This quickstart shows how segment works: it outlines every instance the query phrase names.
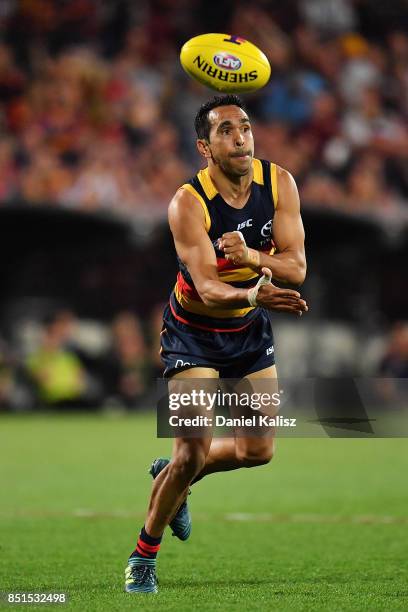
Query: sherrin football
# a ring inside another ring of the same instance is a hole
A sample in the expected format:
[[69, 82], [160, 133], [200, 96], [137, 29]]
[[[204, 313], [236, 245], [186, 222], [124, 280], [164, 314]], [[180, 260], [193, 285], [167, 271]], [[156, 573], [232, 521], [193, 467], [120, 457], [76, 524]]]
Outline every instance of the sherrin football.
[[268, 82], [271, 71], [269, 61], [263, 52], [253, 44], [246, 40], [237, 36], [226, 34], [209, 33], [193, 37], [183, 45], [180, 55], [181, 64], [187, 73], [204, 85], [218, 91], [226, 93], [242, 93], [254, 91], [262, 87]]

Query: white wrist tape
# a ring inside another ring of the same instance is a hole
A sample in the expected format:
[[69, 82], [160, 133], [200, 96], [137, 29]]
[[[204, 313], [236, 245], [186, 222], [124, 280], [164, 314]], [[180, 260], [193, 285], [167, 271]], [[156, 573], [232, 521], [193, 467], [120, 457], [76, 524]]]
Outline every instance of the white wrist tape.
[[271, 277], [264, 275], [260, 277], [256, 285], [248, 290], [248, 301], [250, 305], [254, 307], [257, 306], [257, 295], [259, 290], [261, 286], [266, 285], [271, 283]]

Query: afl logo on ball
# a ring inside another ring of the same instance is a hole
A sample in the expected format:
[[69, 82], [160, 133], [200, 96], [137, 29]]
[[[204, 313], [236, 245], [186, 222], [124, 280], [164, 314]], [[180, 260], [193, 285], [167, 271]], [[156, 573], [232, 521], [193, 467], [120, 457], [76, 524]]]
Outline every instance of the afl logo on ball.
[[227, 70], [235, 71], [240, 69], [242, 64], [240, 59], [233, 55], [226, 53], [219, 52], [215, 55], [213, 59], [215, 64], [220, 68]]

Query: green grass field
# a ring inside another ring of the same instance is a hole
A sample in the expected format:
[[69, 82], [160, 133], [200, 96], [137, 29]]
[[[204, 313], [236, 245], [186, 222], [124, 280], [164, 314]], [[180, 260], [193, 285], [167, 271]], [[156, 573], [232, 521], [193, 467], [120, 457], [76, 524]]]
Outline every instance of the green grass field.
[[193, 518], [193, 534], [185, 544], [166, 534], [159, 557], [160, 593], [156, 596], [126, 594], [122, 592], [125, 563], [142, 523], [151, 483], [147, 470], [154, 457], [169, 454], [170, 440], [156, 440], [154, 416], [74, 416], [1, 417], [0, 419], [1, 476], [0, 531], [0, 591], [67, 591], [71, 600], [65, 609], [93, 611], [152, 610], [164, 611], [223, 610], [239, 612], [249, 610], [408, 610], [408, 495], [407, 480], [408, 464], [407, 441], [403, 439], [350, 440], [336, 439], [279, 439], [277, 455], [269, 466], [211, 476], [194, 487], [190, 499]]

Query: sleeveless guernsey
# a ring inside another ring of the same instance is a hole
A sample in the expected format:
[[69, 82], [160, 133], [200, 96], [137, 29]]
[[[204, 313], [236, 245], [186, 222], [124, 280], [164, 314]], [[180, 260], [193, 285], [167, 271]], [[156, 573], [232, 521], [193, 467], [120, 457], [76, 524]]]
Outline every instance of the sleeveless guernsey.
[[[219, 279], [236, 287], [247, 288], [254, 286], [259, 278], [258, 274], [251, 269], [226, 259], [224, 253], [218, 249], [218, 240], [224, 233], [238, 230], [242, 232], [248, 247], [270, 254], [275, 252], [272, 230], [274, 213], [278, 199], [277, 186], [277, 165], [264, 160], [253, 159], [253, 180], [249, 199], [243, 208], [237, 209], [227, 204], [216, 189], [209, 175], [208, 168], [201, 170], [198, 174], [182, 187], [192, 193], [204, 210], [206, 230], [215, 250]], [[178, 258], [179, 270], [176, 283], [170, 298], [170, 308], [174, 317], [181, 322], [199, 329], [217, 332], [227, 332], [240, 331], [252, 323], [260, 313], [260, 307], [254, 307], [223, 309], [213, 308], [204, 304], [195, 288], [186, 266]]]

